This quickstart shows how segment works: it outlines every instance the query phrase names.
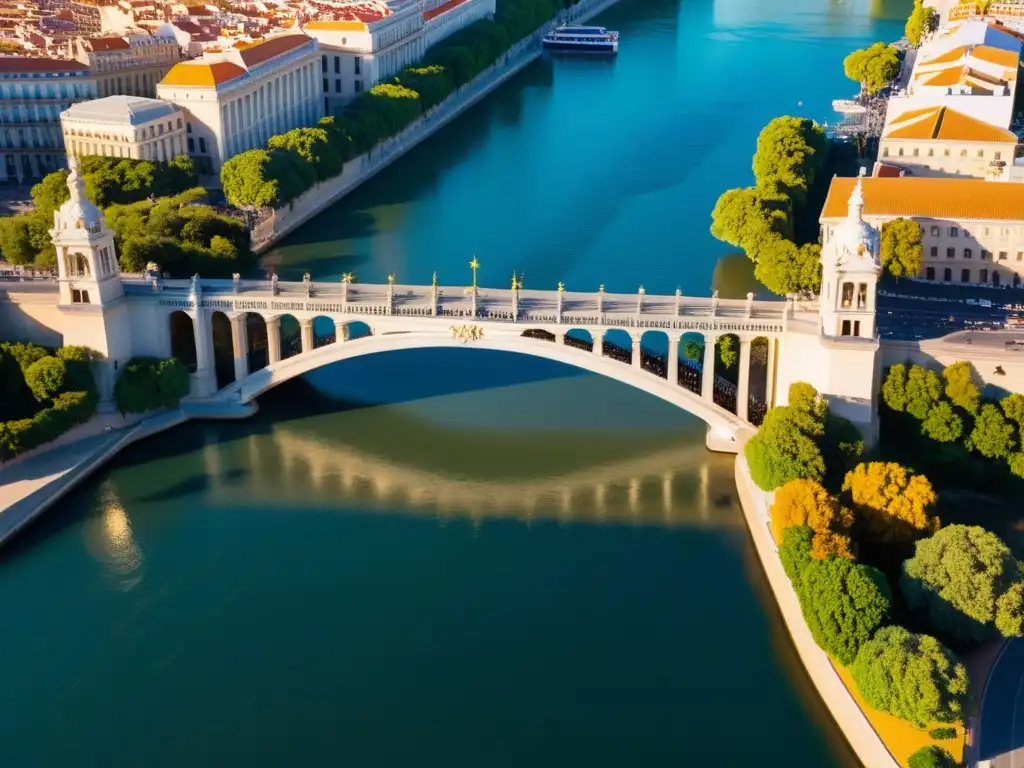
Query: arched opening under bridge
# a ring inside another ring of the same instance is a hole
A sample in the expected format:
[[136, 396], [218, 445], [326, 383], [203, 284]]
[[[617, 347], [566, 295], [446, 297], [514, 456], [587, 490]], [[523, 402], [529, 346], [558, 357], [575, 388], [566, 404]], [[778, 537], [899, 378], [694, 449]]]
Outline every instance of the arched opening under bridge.
[[171, 356], [182, 362], [190, 373], [194, 373], [197, 369], [197, 357], [195, 333], [193, 320], [187, 313], [181, 310], [177, 310], [169, 314], [171, 349]]

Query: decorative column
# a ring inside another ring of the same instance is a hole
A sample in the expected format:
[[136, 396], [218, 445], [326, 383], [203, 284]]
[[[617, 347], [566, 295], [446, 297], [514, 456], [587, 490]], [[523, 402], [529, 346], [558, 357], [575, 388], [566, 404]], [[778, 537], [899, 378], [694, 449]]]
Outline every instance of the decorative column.
[[209, 316], [200, 306], [197, 299], [194, 319], [194, 328], [197, 357], [196, 386], [196, 396], [203, 397], [214, 394], [217, 388], [212, 340], [212, 330]]
[[667, 381], [673, 386], [678, 386], [679, 372], [679, 344], [681, 339], [681, 335], [669, 334], [668, 339]]
[[598, 297], [598, 313], [601, 318], [601, 322], [603, 326], [604, 302], [603, 303], [605, 286], [603, 284], [599, 286]]
[[314, 350], [313, 320], [310, 318], [300, 319], [301, 333], [301, 351], [304, 353]]
[[774, 403], [775, 360], [777, 350], [778, 340], [773, 337], [769, 336], [767, 347], [766, 374], [765, 401], [767, 407], [771, 408]]
[[517, 322], [519, 313], [519, 292], [520, 284], [514, 270], [512, 277], [511, 285], [512, 299], [512, 316], [513, 322]]
[[631, 334], [632, 342], [632, 355], [631, 362], [633, 368], [640, 369], [642, 365], [641, 342], [642, 334]]
[[748, 421], [749, 415], [749, 387], [750, 365], [751, 341], [745, 338], [740, 338], [739, 347], [739, 374], [737, 392], [737, 416], [744, 421]]
[[604, 333], [603, 329], [597, 329], [595, 330], [591, 330], [591, 334], [593, 341], [592, 351], [595, 355], [602, 356], [603, 354], [603, 337]]
[[713, 401], [715, 375], [716, 335], [713, 333], [704, 335], [704, 351], [702, 375], [701, 397], [709, 401]]
[[637, 309], [636, 311], [638, 322], [643, 310], [643, 298], [645, 294], [645, 288], [641, 285], [638, 290], [638, 296]]
[[394, 301], [394, 285], [396, 278], [395, 273], [390, 273], [387, 278], [388, 283], [386, 301], [386, 315], [393, 315]]
[[432, 276], [431, 295], [431, 316], [437, 317], [438, 313], [438, 284], [436, 271], [434, 271]]
[[267, 335], [268, 349], [268, 364], [273, 364], [279, 362], [281, 358], [280, 335], [280, 324], [281, 320], [280, 316], [274, 316], [265, 319]]
[[334, 322], [336, 334], [335, 335], [335, 343], [343, 343], [347, 341], [347, 322], [342, 320], [338, 320]]
[[234, 364], [235, 382], [242, 381], [248, 374], [246, 316], [242, 313], [231, 316], [230, 320], [234, 358]]
[[564, 287], [564, 283], [560, 281], [557, 287], [557, 321], [560, 325], [563, 321], [563, 300], [565, 288]]
[[354, 278], [353, 273], [344, 273], [342, 276], [342, 309], [343, 313], [348, 313], [349, 285], [353, 282]]
[[680, 313], [681, 298], [682, 294], [681, 289], [677, 288], [675, 292], [674, 316], [678, 317]]

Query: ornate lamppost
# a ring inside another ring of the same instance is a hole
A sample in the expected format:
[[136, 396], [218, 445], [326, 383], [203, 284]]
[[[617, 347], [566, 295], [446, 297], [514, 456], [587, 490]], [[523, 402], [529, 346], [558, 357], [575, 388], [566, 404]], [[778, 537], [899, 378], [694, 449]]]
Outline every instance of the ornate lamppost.
[[565, 289], [563, 281], [559, 281], [557, 287], [557, 320], [560, 325], [562, 323], [563, 315], [563, 300]]
[[521, 283], [517, 278], [516, 272], [514, 270], [511, 281], [512, 301], [512, 310], [513, 322], [518, 321], [519, 309], [519, 291], [521, 287]]
[[387, 291], [387, 306], [386, 311], [389, 316], [393, 313], [394, 295], [394, 284], [396, 280], [396, 277], [394, 273], [390, 273], [387, 277], [388, 286]]
[[477, 316], [477, 296], [478, 292], [477, 283], [477, 271], [480, 265], [475, 255], [469, 264], [473, 274], [473, 279], [471, 291], [472, 307], [472, 315], [475, 319]]
[[643, 298], [645, 294], [645, 289], [642, 284], [638, 290], [637, 314], [638, 322], [643, 308]]
[[674, 314], [677, 318], [680, 314], [681, 298], [682, 293], [681, 289], [677, 287], [675, 293], [675, 297]]
[[349, 294], [349, 286], [355, 279], [353, 273], [343, 273], [341, 280], [342, 280], [342, 291], [343, 313], [347, 313], [347, 309]]
[[438, 312], [438, 280], [436, 271], [434, 271], [432, 275], [431, 292], [431, 316], [437, 316]]
[[604, 299], [605, 285], [601, 284], [598, 291], [598, 314], [602, 316], [602, 325], [603, 323], [604, 303]]

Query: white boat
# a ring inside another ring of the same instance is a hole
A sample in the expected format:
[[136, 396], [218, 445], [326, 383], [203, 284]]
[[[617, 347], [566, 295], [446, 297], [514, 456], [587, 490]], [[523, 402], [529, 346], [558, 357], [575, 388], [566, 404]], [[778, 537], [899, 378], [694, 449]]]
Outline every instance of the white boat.
[[844, 114], [862, 114], [867, 111], [865, 107], [853, 100], [845, 99], [840, 99], [832, 101], [832, 106], [834, 111]]
[[545, 35], [542, 39], [543, 48], [550, 51], [574, 53], [594, 53], [617, 54], [619, 33], [615, 31], [610, 31], [603, 27], [579, 26], [570, 26], [564, 25], [556, 28]]

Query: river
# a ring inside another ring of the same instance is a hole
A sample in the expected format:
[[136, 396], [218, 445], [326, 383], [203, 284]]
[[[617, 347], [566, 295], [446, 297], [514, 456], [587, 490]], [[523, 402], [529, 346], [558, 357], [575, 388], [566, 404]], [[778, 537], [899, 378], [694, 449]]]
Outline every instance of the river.
[[[731, 479], [732, 458], [706, 453], [699, 421], [615, 382], [542, 361], [469, 349], [375, 356], [331, 366], [265, 395], [255, 418], [239, 423], [193, 423], [133, 447], [7, 547], [0, 558], [0, 599], [6, 619], [0, 645], [7, 663], [0, 708], [6, 724], [0, 759], [6, 765], [159, 766], [501, 766], [856, 765], [795, 657], [744, 528]], [[845, 52], [878, 39], [897, 38], [910, 2], [886, 6], [839, 2], [625, 0], [597, 20], [623, 33], [619, 59], [539, 61], [442, 132], [265, 256], [289, 278], [307, 270], [320, 280], [351, 271], [371, 282], [394, 272], [405, 282], [469, 280], [467, 261], [477, 255], [483, 284], [504, 284], [517, 269], [528, 286], [666, 291], [745, 293], [750, 269], [707, 233], [709, 211], [722, 188], [747, 183], [756, 130], [780, 111], [827, 118], [829, 101], [852, 90], [840, 71]]]

